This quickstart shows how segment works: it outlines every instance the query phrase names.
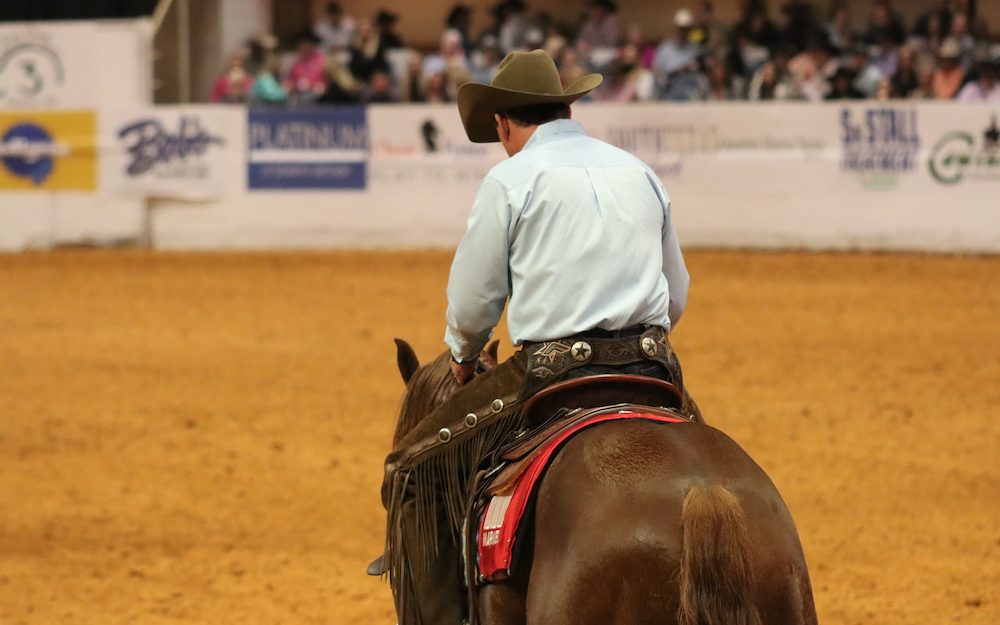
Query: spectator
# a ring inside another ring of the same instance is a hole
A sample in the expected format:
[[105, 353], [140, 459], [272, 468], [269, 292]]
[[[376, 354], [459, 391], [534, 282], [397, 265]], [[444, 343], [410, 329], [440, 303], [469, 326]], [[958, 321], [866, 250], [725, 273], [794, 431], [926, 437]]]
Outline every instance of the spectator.
[[369, 103], [389, 103], [398, 101], [392, 89], [392, 81], [388, 73], [380, 71], [373, 73], [366, 90], [365, 97], [365, 101]]
[[523, 0], [503, 0], [493, 9], [498, 25], [498, 39], [501, 51], [505, 54], [515, 50], [523, 49], [525, 37], [529, 26], [527, 16], [527, 7]]
[[632, 46], [637, 50], [639, 57], [639, 64], [647, 70], [652, 68], [654, 58], [656, 51], [656, 46], [650, 45], [647, 41], [642, 28], [639, 24], [633, 24], [628, 27], [625, 37], [625, 46]]
[[492, 36], [484, 37], [479, 50], [474, 52], [470, 66], [471, 79], [476, 82], [489, 84], [493, 76], [501, 59], [500, 51], [496, 42], [496, 38]]
[[825, 99], [829, 101], [846, 100], [857, 100], [864, 99], [865, 95], [855, 87], [855, 76], [853, 72], [846, 67], [841, 67], [836, 70], [831, 81], [830, 91], [827, 95]]
[[899, 48], [888, 36], [883, 36], [883, 40], [871, 48], [871, 64], [878, 70], [881, 77], [891, 79], [896, 73], [898, 68]]
[[263, 104], [282, 104], [288, 101], [288, 94], [278, 79], [279, 62], [276, 56], [270, 55], [264, 59], [260, 70], [254, 80], [251, 93], [252, 101]]
[[253, 77], [246, 71], [244, 63], [246, 56], [243, 50], [230, 58], [229, 69], [217, 78], [210, 97], [210, 102], [243, 103], [248, 100], [253, 86]]
[[564, 89], [574, 82], [590, 72], [589, 68], [581, 61], [575, 49], [567, 45], [563, 50], [557, 65], [559, 71], [560, 79]]
[[802, 99], [801, 89], [788, 67], [791, 48], [787, 47], [779, 47], [774, 53], [770, 61], [764, 64], [751, 81], [748, 92], [749, 99], [754, 101], [765, 100], [795, 100]]
[[442, 73], [445, 77], [445, 88], [449, 91], [449, 95], [453, 97], [457, 91], [458, 86], [469, 81], [471, 77], [469, 64], [461, 44], [461, 36], [457, 31], [448, 30], [442, 36], [438, 53], [424, 57], [423, 75], [430, 77]]
[[914, 29], [914, 34], [928, 40], [932, 34], [932, 29], [938, 31], [935, 33], [939, 38], [942, 33], [950, 31], [952, 14], [949, 7], [951, 0], [934, 0], [930, 9], [918, 17]]
[[594, 93], [594, 100], [601, 102], [632, 102], [638, 99], [635, 83], [629, 81], [629, 74], [632, 68], [628, 66], [620, 59], [616, 59], [609, 64], [605, 80]]
[[832, 46], [841, 49], [847, 49], [855, 39], [856, 35], [851, 27], [851, 15], [849, 5], [846, 0], [835, 0], [831, 3], [828, 15], [828, 23], [826, 27], [826, 35], [827, 39]]
[[780, 28], [778, 37], [781, 44], [786, 46], [792, 54], [796, 53], [805, 49], [809, 41], [822, 37], [822, 29], [815, 15], [814, 6], [804, 0], [789, 0], [780, 7], [784, 22], [784, 26]]
[[344, 64], [338, 60], [335, 54], [330, 56], [326, 69], [326, 86], [324, 90], [315, 101], [320, 104], [336, 105], [341, 104], [355, 104], [361, 102], [361, 95], [362, 85]]
[[653, 69], [665, 99], [686, 99], [691, 85], [690, 74], [697, 72], [697, 60], [700, 53], [700, 47], [690, 42], [690, 32], [694, 24], [693, 15], [687, 8], [681, 8], [674, 15], [675, 36], [663, 42], [657, 49], [653, 63]]
[[627, 80], [634, 85], [637, 101], [649, 101], [655, 97], [655, 79], [653, 73], [642, 64], [642, 54], [636, 45], [626, 45], [621, 49], [620, 58], [628, 72]]
[[718, 26], [716, 23], [714, 13], [714, 5], [712, 0], [698, 0], [693, 14], [694, 22], [690, 35], [690, 41], [704, 49], [713, 51], [718, 44]]
[[564, 50], [568, 45], [567, 40], [561, 35], [556, 33], [548, 36], [544, 44], [544, 49], [549, 56], [558, 64], [560, 58]]
[[409, 102], [425, 102], [424, 90], [423, 60], [420, 54], [416, 52], [412, 52], [407, 62], [406, 72], [402, 92], [402, 100]]
[[395, 49], [399, 49], [405, 47], [402, 39], [395, 30], [396, 25], [400, 19], [397, 14], [384, 10], [379, 10], [375, 17], [375, 26], [376, 26], [380, 52], [384, 55], [385, 51]]
[[715, 55], [708, 55], [703, 59], [704, 72], [707, 78], [707, 87], [704, 99], [718, 101], [726, 101], [735, 99], [736, 95], [728, 71], [727, 66], [724, 60]]
[[299, 40], [297, 54], [283, 85], [294, 102], [306, 102], [314, 100], [326, 89], [327, 83], [326, 58], [316, 47], [318, 40], [312, 33], [304, 33]]
[[356, 25], [354, 19], [344, 14], [341, 5], [337, 2], [327, 2], [323, 16], [315, 25], [313, 31], [325, 51], [332, 52], [347, 50], [353, 41], [355, 36]]
[[378, 33], [368, 21], [362, 21], [358, 26], [355, 39], [350, 49], [349, 70], [354, 77], [363, 82], [368, 82], [375, 72], [389, 72], [389, 66], [385, 56], [385, 50], [382, 46]]
[[873, 64], [867, 48], [859, 42], [852, 49], [844, 65], [855, 75], [854, 88], [860, 92], [867, 98], [875, 98], [883, 76], [877, 67]]
[[970, 69], [973, 63], [976, 44], [975, 40], [969, 30], [969, 24], [968, 17], [963, 13], [958, 13], [953, 16], [949, 33], [949, 37], [957, 41], [960, 47], [960, 63], [965, 70]]
[[727, 71], [732, 80], [734, 92], [738, 97], [745, 98], [747, 93], [748, 84], [753, 76], [769, 59], [769, 53], [767, 49], [754, 43], [746, 31], [738, 28], [730, 34], [730, 44], [725, 56]]
[[839, 65], [834, 55], [835, 49], [817, 36], [811, 40], [805, 51], [792, 58], [789, 63], [789, 70], [794, 77], [801, 90], [802, 96], [809, 101], [822, 101], [829, 91], [831, 79]]
[[775, 50], [770, 60], [759, 69], [750, 82], [750, 86], [747, 95], [751, 100], [802, 100], [802, 94], [800, 86], [792, 73], [788, 68], [788, 64], [791, 59], [792, 48], [784, 45]]
[[269, 58], [274, 55], [275, 50], [277, 46], [277, 38], [270, 34], [258, 37], [253, 37], [247, 40], [246, 47], [245, 70], [255, 77], [264, 67]]
[[897, 70], [891, 80], [891, 96], [895, 98], [909, 98], [920, 89], [920, 76], [917, 66], [916, 47], [908, 44], [903, 46], [899, 52]]
[[962, 84], [965, 72], [963, 71], [959, 61], [961, 54], [961, 47], [958, 41], [948, 37], [942, 42], [938, 56], [938, 65], [932, 76], [932, 91], [934, 99], [951, 99], [955, 98]]
[[917, 69], [919, 81], [919, 85], [917, 89], [910, 93], [910, 99], [921, 100], [934, 99], [933, 82], [933, 77], [935, 69], [933, 62], [926, 64], [918, 64]]
[[891, 8], [891, 0], [875, 0], [872, 5], [869, 25], [866, 35], [866, 41], [870, 44], [877, 44], [888, 41], [895, 45], [901, 44], [905, 38], [905, 33], [900, 16]]
[[576, 41], [578, 46], [583, 45], [592, 49], [607, 48], [612, 48], [618, 45], [620, 37], [620, 30], [618, 18], [618, 4], [612, 0], [590, 0], [589, 18], [583, 23]]
[[423, 87], [423, 93], [424, 101], [431, 103], [444, 103], [451, 102], [453, 99], [448, 89], [447, 80], [446, 76], [443, 72], [428, 76], [425, 81]]
[[962, 102], [1000, 103], [1000, 84], [997, 80], [997, 67], [989, 62], [981, 61], [976, 66], [977, 79], [967, 83], [958, 93], [957, 100]]
[[769, 18], [766, 5], [766, 0], [741, 0], [741, 16], [734, 29], [741, 30], [756, 45], [769, 49], [775, 47], [779, 41], [779, 35], [777, 27]]
[[463, 3], [459, 3], [454, 5], [447, 15], [445, 22], [445, 30], [455, 30], [462, 38], [462, 46], [467, 56], [471, 56], [475, 48], [470, 32], [472, 20], [472, 10], [470, 6]]

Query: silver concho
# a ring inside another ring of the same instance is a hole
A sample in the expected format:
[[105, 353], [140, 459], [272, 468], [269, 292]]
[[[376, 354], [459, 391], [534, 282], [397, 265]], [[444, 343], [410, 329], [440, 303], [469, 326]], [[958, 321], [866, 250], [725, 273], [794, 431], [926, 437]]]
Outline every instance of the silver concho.
[[500, 399], [494, 399], [491, 406], [493, 411], [497, 413], [503, 410], [504, 406], [504, 402]]
[[652, 357], [656, 355], [657, 351], [657, 345], [655, 340], [651, 337], [646, 337], [642, 338], [641, 343], [641, 347], [643, 351], [647, 356]]
[[452, 436], [451, 430], [447, 428], [441, 428], [438, 433], [439, 440], [444, 443], [446, 443], [451, 440]]
[[572, 357], [578, 362], [583, 362], [589, 360], [592, 354], [592, 349], [589, 343], [582, 341], [577, 341], [572, 345], [571, 350]]
[[465, 418], [465, 423], [467, 427], [471, 428], [475, 427], [478, 423], [478, 416], [474, 413], [468, 413]]

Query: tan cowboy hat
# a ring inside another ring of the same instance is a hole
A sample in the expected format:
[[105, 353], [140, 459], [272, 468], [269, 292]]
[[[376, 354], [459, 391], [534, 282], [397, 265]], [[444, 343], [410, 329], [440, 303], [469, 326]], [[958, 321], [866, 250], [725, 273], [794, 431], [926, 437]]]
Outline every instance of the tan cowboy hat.
[[598, 86], [603, 78], [598, 74], [589, 74], [575, 81], [563, 90], [555, 63], [542, 49], [529, 52], [512, 52], [502, 60], [489, 85], [478, 83], [466, 83], [459, 88], [457, 101], [460, 115], [469, 140], [476, 143], [499, 142], [493, 115], [495, 112], [528, 105], [548, 103], [561, 103], [570, 104]]

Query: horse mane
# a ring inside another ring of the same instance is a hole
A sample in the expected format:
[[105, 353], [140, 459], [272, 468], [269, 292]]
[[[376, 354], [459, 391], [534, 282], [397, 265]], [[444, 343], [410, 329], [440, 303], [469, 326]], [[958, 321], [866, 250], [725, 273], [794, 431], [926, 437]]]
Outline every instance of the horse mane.
[[393, 437], [393, 447], [397, 448], [400, 441], [424, 419], [431, 412], [446, 401], [460, 388], [450, 369], [450, 352], [446, 351], [432, 361], [419, 367], [409, 381], [402, 399], [396, 428]]

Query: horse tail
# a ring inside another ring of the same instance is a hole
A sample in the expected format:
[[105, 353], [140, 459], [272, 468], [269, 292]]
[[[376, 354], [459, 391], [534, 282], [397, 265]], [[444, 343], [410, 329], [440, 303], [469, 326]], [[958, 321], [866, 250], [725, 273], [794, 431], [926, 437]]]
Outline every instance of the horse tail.
[[715, 485], [710, 487], [694, 486], [686, 493], [682, 510], [682, 528], [683, 536], [679, 586], [680, 597], [677, 618], [678, 625], [762, 625], [760, 613], [754, 601], [755, 580], [751, 564], [750, 541], [743, 509], [735, 494], [721, 486]]

